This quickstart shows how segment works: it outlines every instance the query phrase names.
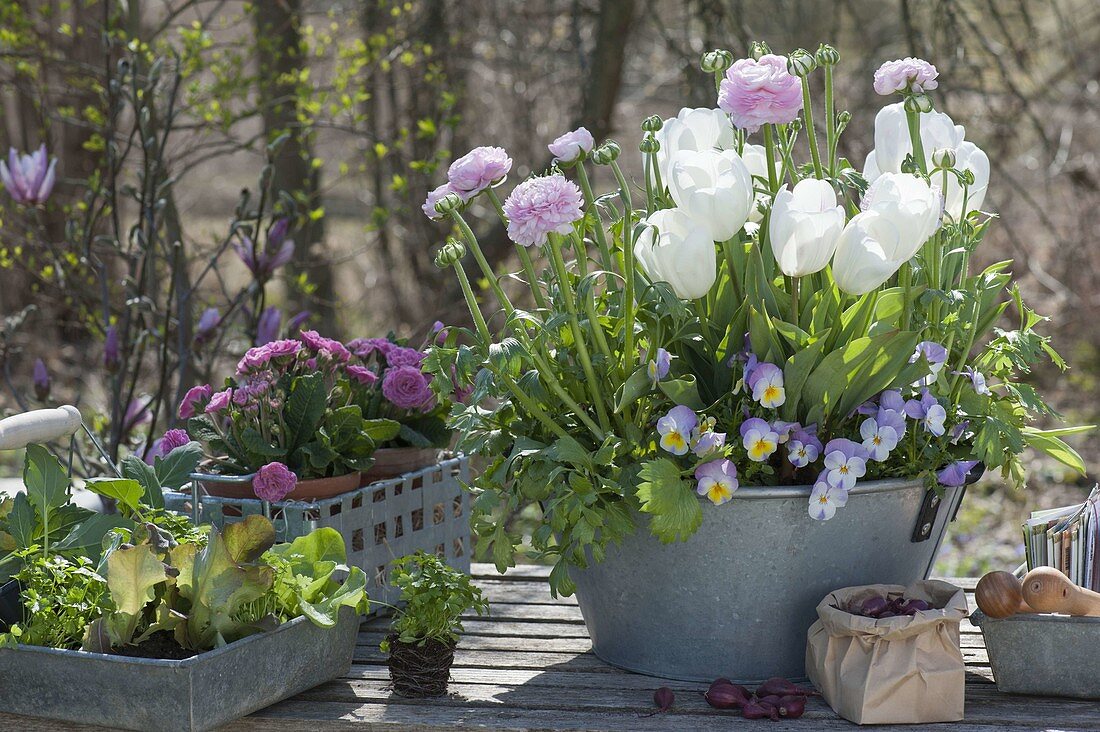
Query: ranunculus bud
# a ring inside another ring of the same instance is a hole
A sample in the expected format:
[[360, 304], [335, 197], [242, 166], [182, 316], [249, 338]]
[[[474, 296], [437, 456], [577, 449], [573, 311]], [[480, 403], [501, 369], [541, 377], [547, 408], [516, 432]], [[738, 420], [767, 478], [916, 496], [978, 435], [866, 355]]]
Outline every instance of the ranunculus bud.
[[651, 132], [644, 137], [639, 146], [640, 151], [644, 154], [652, 154], [657, 153], [660, 149], [660, 143]]
[[593, 162], [598, 165], [608, 165], [619, 157], [621, 150], [620, 146], [612, 140], [608, 140], [593, 151], [592, 156]]
[[801, 117], [796, 117], [790, 122], [788, 126], [788, 130], [792, 136], [800, 131], [801, 131], [803, 123]]
[[976, 179], [975, 174], [972, 169], [967, 168], [961, 172], [963, 183], [968, 186], [973, 186]]
[[791, 75], [803, 78], [809, 75], [816, 67], [816, 61], [813, 55], [806, 50], [801, 48], [792, 52], [787, 59], [787, 67], [788, 71]]
[[836, 118], [837, 126], [837, 135], [839, 135], [847, 126], [850, 123], [852, 115], [849, 111], [845, 110], [838, 113]]
[[657, 132], [662, 128], [664, 123], [662, 118], [658, 115], [652, 115], [643, 120], [641, 127], [643, 131], [650, 133]]
[[822, 66], [833, 66], [839, 63], [840, 59], [839, 51], [832, 45], [821, 43], [815, 54], [817, 63]]
[[439, 214], [448, 215], [453, 211], [458, 209], [462, 205], [462, 200], [458, 194], [452, 191], [447, 193], [438, 200], [435, 204], [435, 209]]
[[716, 49], [703, 54], [701, 60], [701, 69], [707, 73], [724, 73], [733, 62], [733, 56], [729, 51], [722, 49]]
[[771, 50], [767, 43], [762, 41], [755, 41], [750, 45], [749, 52], [750, 57], [759, 61], [762, 56], [770, 54]]
[[933, 104], [931, 98], [927, 95], [923, 93], [919, 93], [906, 97], [904, 102], [905, 110], [911, 112], [931, 112], [933, 109]]
[[451, 236], [447, 241], [440, 249], [436, 256], [435, 261], [436, 266], [442, 269], [455, 265], [466, 255], [466, 248], [464, 244]]
[[942, 148], [934, 150], [931, 157], [933, 164], [937, 169], [949, 169], [954, 167], [956, 163], [956, 153], [954, 149], [950, 148]]

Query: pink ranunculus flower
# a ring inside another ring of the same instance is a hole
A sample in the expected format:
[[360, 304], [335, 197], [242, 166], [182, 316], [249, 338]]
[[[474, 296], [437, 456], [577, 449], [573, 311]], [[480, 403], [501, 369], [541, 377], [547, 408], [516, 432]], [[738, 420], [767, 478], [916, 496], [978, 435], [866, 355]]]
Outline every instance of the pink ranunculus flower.
[[400, 366], [386, 370], [383, 378], [382, 387], [383, 396], [400, 409], [412, 410], [419, 409], [427, 409], [434, 405], [434, 396], [430, 389], [428, 380], [416, 366]]
[[508, 219], [508, 235], [511, 240], [524, 246], [542, 245], [550, 233], [569, 234], [573, 229], [573, 223], [583, 218], [583, 197], [578, 185], [558, 174], [531, 179], [519, 184], [502, 206]]
[[349, 365], [344, 369], [351, 380], [361, 385], [371, 386], [377, 382], [377, 374], [373, 371], [363, 366], [355, 365]]
[[178, 415], [180, 419], [186, 420], [192, 418], [196, 414], [198, 409], [205, 407], [205, 403], [209, 400], [213, 393], [212, 386], [204, 384], [193, 387], [187, 391], [178, 408]]
[[583, 126], [561, 135], [548, 145], [548, 149], [555, 157], [555, 162], [568, 163], [573, 163], [587, 155], [591, 152], [595, 144], [594, 136]]
[[208, 414], [215, 414], [223, 411], [230, 405], [233, 394], [233, 389], [227, 389], [213, 394], [210, 399], [204, 410]]
[[464, 200], [468, 199], [502, 180], [512, 168], [512, 161], [505, 150], [499, 147], [477, 147], [452, 163], [448, 170], [448, 182], [452, 190]]
[[438, 220], [443, 218], [443, 215], [438, 212], [435, 207], [438, 202], [444, 197], [450, 193], [455, 192], [450, 183], [445, 183], [428, 193], [422, 207], [422, 211], [429, 219]]
[[252, 481], [253, 490], [258, 498], [271, 502], [277, 502], [282, 500], [294, 490], [297, 480], [296, 476], [285, 464], [278, 462], [272, 462], [261, 467], [254, 475]]
[[797, 116], [803, 105], [801, 81], [787, 71], [787, 58], [767, 53], [758, 60], [748, 59], [737, 60], [727, 71], [726, 77], [720, 84], [718, 106], [730, 115], [734, 125], [749, 132], [756, 132], [763, 124], [784, 124], [792, 122]]
[[933, 90], [938, 87], [938, 72], [935, 66], [928, 62], [918, 58], [909, 57], [883, 63], [874, 75], [874, 91], [880, 95], [889, 95], [894, 93], [907, 91], [917, 93]]

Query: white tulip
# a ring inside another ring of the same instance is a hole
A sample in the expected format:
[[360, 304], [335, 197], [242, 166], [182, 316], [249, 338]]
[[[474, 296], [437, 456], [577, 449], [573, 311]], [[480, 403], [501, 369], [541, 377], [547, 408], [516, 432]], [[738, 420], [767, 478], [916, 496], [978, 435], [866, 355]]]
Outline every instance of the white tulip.
[[[863, 173], [868, 182], [872, 182], [884, 173], [898, 173], [906, 156], [912, 154], [912, 144], [903, 103], [895, 103], [882, 108], [875, 117], [875, 147], [867, 156]], [[964, 142], [965, 130], [963, 126], [955, 124], [947, 114], [933, 111], [920, 114], [920, 135], [927, 166], [931, 169], [931, 155], [937, 149], [945, 148], [956, 149]]]
[[889, 253], [901, 249], [901, 234], [895, 225], [885, 216], [874, 211], [867, 211], [854, 216], [840, 234], [832, 266], [833, 277], [840, 289], [849, 294], [859, 296], [877, 288], [892, 276], [906, 260], [893, 258]]
[[677, 117], [666, 120], [660, 130], [655, 133], [655, 138], [660, 144], [660, 149], [656, 154], [657, 161], [662, 180], [667, 181], [669, 168], [672, 157], [681, 150], [702, 151], [733, 148], [735, 140], [735, 132], [728, 115], [720, 109], [696, 108], [682, 108]]
[[705, 296], [716, 279], [716, 257], [714, 243], [707, 228], [694, 220], [683, 210], [674, 208], [656, 211], [645, 220], [646, 226], [635, 242], [634, 253], [643, 270], [653, 282], [663, 281], [669, 284], [677, 296], [683, 299], [695, 299]]
[[[762, 187], [766, 188], [769, 180], [766, 151], [762, 145], [745, 144], [742, 151], [741, 156], [754, 179], [759, 178], [763, 183]], [[770, 195], [758, 192], [749, 215], [749, 222], [756, 223], [762, 222], [763, 214], [760, 209], [760, 205], [767, 207], [770, 201]], [[785, 171], [781, 160], [776, 160], [777, 180], [782, 180]]]
[[888, 257], [901, 263], [913, 257], [921, 247], [939, 228], [942, 208], [942, 200], [938, 192], [934, 190], [922, 179], [914, 175], [898, 173], [883, 173], [869, 188], [860, 204], [863, 211], [874, 211], [889, 220], [897, 228], [898, 236], [895, 247], [886, 251]]
[[753, 188], [751, 175], [739, 155], [733, 150], [720, 151], [712, 150], [697, 152], [681, 150], [672, 157], [666, 183], [673, 199], [690, 217], [709, 228], [713, 241], [725, 241], [733, 237], [746, 223], [753, 204]]
[[[967, 188], [966, 203], [966, 211], [963, 211], [964, 190], [957, 177], [952, 173], [947, 174], [947, 186], [945, 195], [945, 211], [956, 221], [961, 220], [966, 212], [980, 209], [986, 195], [990, 174], [990, 162], [986, 153], [969, 141], [964, 141], [955, 149], [956, 161], [954, 168], [959, 171], [969, 170], [974, 175], [974, 183]], [[932, 182], [938, 189], [942, 182], [942, 173], [933, 173]]]
[[797, 183], [792, 192], [784, 185], [776, 195], [771, 214], [769, 235], [772, 251], [781, 271], [787, 276], [799, 277], [820, 271], [827, 265], [835, 250], [838, 238], [845, 224], [844, 208], [838, 206], [835, 193], [831, 185], [824, 180], [806, 179]]

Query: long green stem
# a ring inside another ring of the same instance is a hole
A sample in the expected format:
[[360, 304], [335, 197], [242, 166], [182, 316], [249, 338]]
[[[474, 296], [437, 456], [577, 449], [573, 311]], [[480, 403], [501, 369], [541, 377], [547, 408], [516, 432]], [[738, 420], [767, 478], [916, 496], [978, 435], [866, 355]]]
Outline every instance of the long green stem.
[[474, 295], [471, 285], [464, 269], [460, 261], [454, 263], [455, 270], [472, 318], [480, 336], [485, 344], [491, 343], [492, 339], [486, 322]]
[[527, 393], [522, 390], [510, 376], [502, 372], [496, 371], [497, 376], [506, 386], [513, 395], [515, 399], [545, 427], [560, 438], [568, 437], [567, 432], [550, 417]]
[[485, 257], [475, 235], [459, 211], [455, 209], [451, 214], [453, 219], [457, 223], [470, 250], [504, 310], [509, 316], [514, 311], [514, 307], [500, 285], [495, 273]]
[[803, 114], [809, 137], [809, 144], [811, 156], [816, 178], [821, 179], [824, 177], [820, 158], [820, 154], [813, 119], [813, 115], [808, 75], [802, 77], [801, 80], [803, 99]]
[[610, 422], [584, 337], [579, 321], [575, 304], [571, 296], [572, 292], [560, 247], [559, 236], [551, 233], [548, 248], [552, 263], [557, 273], [561, 298], [565, 306], [579, 360], [588, 382], [587, 386], [601, 426], [605, 432], [610, 428]]
[[764, 125], [763, 129], [769, 185], [769, 192], [773, 194], [777, 191], [778, 185], [775, 161], [775, 144], [774, 137], [771, 125]]
[[901, 324], [902, 330], [908, 330], [910, 325], [912, 304], [911, 301], [911, 283], [912, 277], [911, 262], [907, 261], [901, 265], [899, 276], [900, 282], [904, 292], [903, 298], [904, 302], [901, 317]]
[[[577, 297], [587, 316], [598, 348], [605, 357], [609, 364], [613, 364], [612, 353], [597, 317], [593, 288], [590, 284], [585, 290], [583, 297], [579, 291]], [[578, 233], [574, 232], [572, 236], [574, 243], [579, 247], [584, 245]]]
[[[527, 248], [520, 244], [516, 244], [516, 249], [535, 302], [537, 307], [541, 309], [546, 309], [546, 302], [541, 289], [536, 271]], [[494, 189], [488, 188], [486, 193], [493, 205], [502, 223], [506, 226], [508, 222], [501, 202]]]
[[920, 133], [920, 112], [906, 110], [907, 122], [913, 150], [913, 156], [919, 170], [923, 175], [927, 176], [927, 162]]
[[600, 252], [602, 265], [605, 270], [610, 272], [614, 271], [613, 260], [610, 249], [607, 242], [601, 215], [598, 208], [595, 204], [595, 200], [592, 188], [583, 163], [579, 163], [576, 167], [578, 177], [585, 200], [587, 208], [592, 210], [595, 215], [595, 223], [594, 227], [597, 245]]
[[622, 274], [625, 282], [622, 306], [623, 307], [624, 349], [622, 356], [625, 370], [628, 374], [633, 372], [636, 355], [634, 343], [634, 289], [636, 276], [634, 263], [632, 213], [633, 209], [629, 186], [623, 173], [616, 161], [612, 161], [611, 166], [620, 189], [620, 197], [624, 205], [622, 233], [623, 247], [623, 263]]
[[791, 278], [791, 323], [797, 327], [799, 326], [799, 290], [800, 278], [796, 276]]
[[835, 176], [836, 172], [837, 135], [834, 94], [833, 69], [831, 64], [827, 64], [824, 69], [825, 77], [825, 99], [828, 169], [831, 176]]

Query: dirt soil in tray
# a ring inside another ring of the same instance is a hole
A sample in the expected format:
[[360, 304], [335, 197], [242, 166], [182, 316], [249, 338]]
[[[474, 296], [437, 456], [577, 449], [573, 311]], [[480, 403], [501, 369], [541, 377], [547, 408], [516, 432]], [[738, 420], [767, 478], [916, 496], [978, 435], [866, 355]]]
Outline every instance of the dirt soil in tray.
[[139, 645], [129, 645], [114, 649], [112, 653], [119, 656], [168, 660], [182, 660], [198, 655], [196, 651], [184, 648], [177, 643], [171, 634], [165, 631], [160, 631], [153, 634]]

